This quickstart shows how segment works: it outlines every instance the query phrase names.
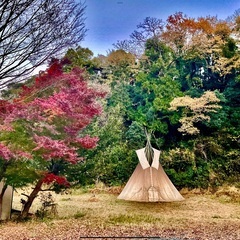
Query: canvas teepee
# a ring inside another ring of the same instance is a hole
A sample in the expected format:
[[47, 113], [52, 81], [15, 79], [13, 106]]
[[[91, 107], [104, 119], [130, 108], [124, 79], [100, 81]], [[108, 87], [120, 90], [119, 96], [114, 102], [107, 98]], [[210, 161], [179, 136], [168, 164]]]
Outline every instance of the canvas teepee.
[[150, 135], [147, 134], [147, 143], [145, 148], [140, 149], [136, 151], [139, 161], [139, 163], [127, 183], [120, 195], [119, 194], [118, 199], [122, 199], [126, 200], [144, 202], [163, 202], [180, 201], [184, 200], [184, 199], [168, 177], [159, 162], [160, 151], [151, 147], [150, 140]]

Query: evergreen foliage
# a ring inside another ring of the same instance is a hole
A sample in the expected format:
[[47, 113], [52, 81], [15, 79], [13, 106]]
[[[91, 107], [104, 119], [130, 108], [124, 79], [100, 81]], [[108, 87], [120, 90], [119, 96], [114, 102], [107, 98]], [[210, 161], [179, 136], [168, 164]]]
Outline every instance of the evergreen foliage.
[[[106, 56], [100, 56], [93, 58], [90, 50], [79, 47], [75, 49], [69, 49], [65, 56], [72, 63], [64, 70], [69, 72], [77, 66], [83, 67], [87, 70], [83, 75], [89, 79], [89, 84], [98, 87], [108, 93], [106, 98], [100, 100], [104, 108], [101, 116], [88, 125], [81, 129], [81, 134], [95, 136], [99, 139], [97, 146], [93, 149], [87, 150], [82, 147], [78, 147], [78, 155], [83, 156], [86, 161], [62, 167], [59, 165], [58, 173], [67, 176], [70, 183], [78, 185], [89, 185], [100, 181], [108, 185], [123, 185], [129, 178], [138, 161], [134, 150], [144, 147], [146, 143], [144, 129], [151, 133], [151, 146], [161, 150], [160, 161], [173, 183], [177, 186], [190, 188], [216, 186], [226, 183], [237, 183], [240, 179], [240, 153], [239, 149], [240, 141], [240, 79], [239, 75], [240, 65], [239, 37], [238, 18], [232, 20], [232, 24], [220, 21], [215, 17], [191, 19], [181, 13], [177, 13], [168, 17], [165, 28], [162, 21], [155, 19], [147, 18], [140, 26], [142, 32], [135, 32], [131, 37], [144, 36], [142, 43], [144, 51], [140, 56], [120, 47], [120, 41], [117, 50], [113, 50]], [[15, 122], [15, 133], [4, 131], [0, 136], [2, 141], [9, 141], [16, 136], [14, 143], [17, 148], [24, 146], [25, 152], [33, 148], [32, 143], [29, 139], [28, 132], [24, 131], [23, 125], [20, 120]], [[149, 34], [145, 28], [146, 24], [156, 24], [157, 34]], [[9, 176], [13, 176], [14, 169], [20, 167], [16, 161], [12, 168], [8, 167]], [[11, 156], [7, 149], [3, 148], [1, 155], [7, 158]], [[26, 172], [18, 177], [26, 182]], [[63, 125], [63, 119], [58, 118], [57, 124]], [[26, 162], [27, 167], [37, 168]], [[28, 180], [37, 177], [30, 174]], [[46, 128], [44, 134], [52, 130]], [[14, 180], [8, 177], [10, 184]], [[19, 93], [14, 89], [13, 94]]]
[[[134, 150], [145, 146], [144, 127], [152, 133], [151, 144], [162, 151], [160, 158], [161, 163], [175, 185], [179, 187], [203, 187], [216, 186], [227, 182], [231, 183], [238, 182], [240, 178], [239, 170], [240, 164], [239, 143], [240, 130], [239, 73], [239, 32], [228, 22], [220, 21], [215, 17], [192, 19], [181, 13], [176, 13], [168, 18], [166, 22], [166, 28], [161, 28], [157, 36], [151, 36], [143, 41], [145, 48], [144, 53], [137, 59], [136, 64], [128, 63], [123, 68], [123, 62], [108, 63], [103, 67], [107, 73], [100, 82], [109, 86], [110, 90], [106, 103], [105, 112], [111, 119], [112, 123], [106, 120], [100, 122], [104, 124], [98, 129], [99, 145], [92, 153], [82, 167], [89, 167], [88, 172], [96, 179], [110, 185], [117, 184], [122, 184], [128, 179], [137, 163]], [[118, 50], [111, 52], [110, 56], [117, 52], [124, 56], [129, 56], [123, 50], [132, 52], [129, 47], [133, 43], [126, 40], [115, 45]], [[141, 35], [147, 36], [143, 28]], [[89, 182], [89, 178], [85, 177], [85, 183]], [[131, 37], [137, 36], [136, 30]], [[115, 113], [118, 106], [118, 115], [113, 114]]]

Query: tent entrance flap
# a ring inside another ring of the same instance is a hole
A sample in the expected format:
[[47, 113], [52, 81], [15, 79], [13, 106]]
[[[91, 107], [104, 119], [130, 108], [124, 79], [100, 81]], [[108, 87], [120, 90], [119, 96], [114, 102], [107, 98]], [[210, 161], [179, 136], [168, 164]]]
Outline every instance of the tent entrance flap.
[[148, 190], [149, 202], [155, 202], [156, 199], [159, 199], [159, 195], [157, 189], [155, 187], [151, 186]]

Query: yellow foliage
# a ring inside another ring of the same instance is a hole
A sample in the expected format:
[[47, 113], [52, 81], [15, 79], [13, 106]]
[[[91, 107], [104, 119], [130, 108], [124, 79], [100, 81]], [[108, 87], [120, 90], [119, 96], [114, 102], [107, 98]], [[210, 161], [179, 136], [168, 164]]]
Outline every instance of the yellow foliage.
[[204, 114], [211, 112], [216, 112], [216, 110], [222, 107], [216, 104], [217, 103], [221, 101], [217, 98], [217, 97], [214, 92], [208, 91], [207, 91], [199, 98], [192, 98], [189, 96], [180, 97], [173, 99], [173, 100], [170, 104], [170, 110], [177, 111], [178, 108], [184, 108], [185, 110], [183, 113], [184, 116], [180, 119], [181, 126], [178, 130], [181, 132], [192, 135], [197, 134], [199, 133], [199, 129], [197, 129], [194, 125], [194, 123], [202, 121], [210, 121], [210, 117]]
[[194, 162], [195, 162], [195, 155], [193, 151], [187, 148], [177, 148], [169, 150], [168, 154], [169, 154], [170, 159], [169, 160], [179, 161]]

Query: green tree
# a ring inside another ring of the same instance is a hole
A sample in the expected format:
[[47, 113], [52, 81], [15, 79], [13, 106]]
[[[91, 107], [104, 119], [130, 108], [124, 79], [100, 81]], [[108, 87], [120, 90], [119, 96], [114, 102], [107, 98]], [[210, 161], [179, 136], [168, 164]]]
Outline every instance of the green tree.
[[94, 73], [94, 71], [98, 66], [96, 65], [98, 65], [96, 61], [94, 61], [93, 56], [93, 52], [89, 49], [78, 46], [76, 49], [68, 49], [68, 50], [64, 57], [65, 58], [69, 60], [70, 60], [70, 65], [69, 63], [68, 68], [78, 67], [83, 68], [84, 68], [90, 73]]
[[86, 159], [85, 163], [80, 163], [73, 167], [69, 173], [69, 178], [74, 182], [78, 184], [85, 185], [94, 184], [98, 182], [102, 182], [107, 185], [120, 185], [126, 182], [136, 164], [136, 157], [134, 154], [133, 148], [129, 145], [128, 140], [125, 136], [125, 129], [122, 112], [122, 106], [118, 104], [114, 106], [106, 106], [103, 114], [85, 129], [85, 133], [91, 135], [93, 134], [100, 139], [96, 148], [89, 151], [85, 151], [84, 155]]
[[168, 109], [173, 98], [183, 94], [180, 90], [181, 86], [177, 80], [179, 74], [173, 62], [173, 55], [171, 49], [164, 44], [156, 39], [149, 39], [146, 44], [145, 57], [140, 60], [140, 66], [133, 84], [128, 86], [129, 97], [131, 102], [127, 108], [127, 116], [131, 122], [138, 122], [143, 127], [147, 127], [147, 129], [154, 132], [163, 138], [158, 137], [159, 144], [163, 145], [164, 138], [169, 132], [170, 122], [174, 121], [174, 115]]

